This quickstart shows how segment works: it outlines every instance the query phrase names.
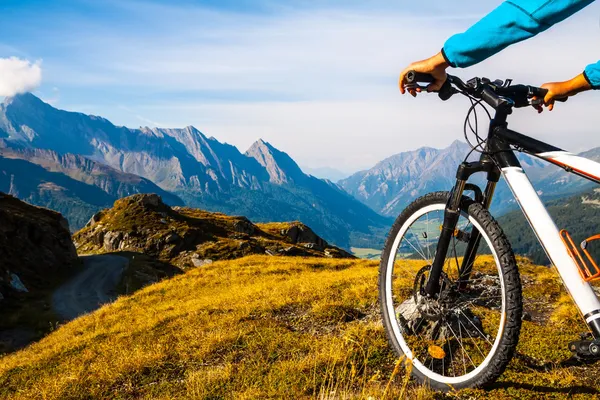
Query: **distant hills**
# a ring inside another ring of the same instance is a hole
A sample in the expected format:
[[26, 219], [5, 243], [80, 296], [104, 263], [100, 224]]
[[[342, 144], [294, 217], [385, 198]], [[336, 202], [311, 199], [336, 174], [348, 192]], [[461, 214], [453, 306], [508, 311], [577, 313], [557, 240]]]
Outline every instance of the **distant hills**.
[[391, 221], [381, 216], [349, 195], [334, 183], [305, 174], [287, 154], [259, 139], [244, 155], [236, 147], [205, 136], [192, 126], [181, 129], [144, 128], [134, 129], [116, 126], [104, 118], [55, 109], [30, 93], [6, 99], [0, 107], [0, 137], [4, 144], [4, 162], [9, 164], [15, 160], [37, 171], [22, 176], [7, 166], [4, 172], [6, 186], [16, 188], [14, 194], [33, 203], [57, 209], [67, 215], [75, 229], [81, 227], [84, 220], [119, 197], [133, 193], [158, 192], [169, 204], [176, 204], [180, 198], [186, 205], [248, 217], [255, 222], [299, 220], [311, 226], [320, 235], [343, 248], [380, 246]]
[[[546, 201], [546, 207], [553, 218], [559, 230], [566, 229], [570, 234], [577, 245], [587, 238], [600, 233], [600, 189], [596, 188], [570, 197]], [[515, 253], [529, 257], [536, 263], [547, 264], [549, 261], [543, 249], [520, 211], [513, 211], [499, 218], [499, 222], [509, 239]], [[589, 250], [597, 257], [595, 262], [600, 262], [600, 242], [592, 242]]]

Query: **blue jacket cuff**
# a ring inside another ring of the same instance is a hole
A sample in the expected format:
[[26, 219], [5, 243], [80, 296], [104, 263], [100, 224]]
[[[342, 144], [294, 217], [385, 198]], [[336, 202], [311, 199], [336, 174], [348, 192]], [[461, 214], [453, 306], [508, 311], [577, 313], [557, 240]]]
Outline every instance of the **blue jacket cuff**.
[[600, 61], [597, 63], [588, 65], [585, 69], [583, 74], [586, 79], [593, 89], [600, 89]]

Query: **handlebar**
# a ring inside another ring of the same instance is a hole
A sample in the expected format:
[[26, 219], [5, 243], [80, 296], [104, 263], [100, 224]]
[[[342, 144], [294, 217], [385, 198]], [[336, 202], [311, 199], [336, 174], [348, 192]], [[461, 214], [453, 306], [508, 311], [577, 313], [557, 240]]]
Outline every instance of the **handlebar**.
[[[502, 108], [508, 109], [539, 105], [543, 103], [543, 100], [548, 90], [543, 88], [527, 85], [517, 84], [512, 86], [512, 80], [508, 80], [504, 82], [499, 80], [493, 82], [486, 78], [474, 78], [465, 83], [460, 78], [448, 74], [447, 79], [442, 87], [438, 92], [439, 97], [443, 100], [447, 100], [454, 94], [461, 93], [483, 101], [495, 109]], [[407, 88], [424, 88], [418, 83], [431, 83], [435, 81], [432, 75], [413, 71], [409, 71], [405, 76]], [[567, 101], [567, 97], [555, 99], [562, 102]]]

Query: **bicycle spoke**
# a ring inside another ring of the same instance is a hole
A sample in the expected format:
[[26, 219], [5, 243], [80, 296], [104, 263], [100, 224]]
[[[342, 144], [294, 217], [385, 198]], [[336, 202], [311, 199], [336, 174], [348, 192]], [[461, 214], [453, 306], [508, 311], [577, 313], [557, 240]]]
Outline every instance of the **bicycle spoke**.
[[[459, 333], [460, 339], [458, 342], [460, 346], [462, 349], [463, 358], [463, 362], [465, 374], [467, 374], [466, 366], [466, 362], [464, 359], [465, 354], [473, 366], [475, 368], [477, 368], [475, 364], [464, 347], [462, 343], [463, 341], [462, 332], [461, 334], [460, 324], [459, 326]], [[456, 336], [454, 332], [449, 324], [447, 324], [451, 332]]]
[[426, 216], [427, 216], [426, 233], [426, 244], [428, 251], [428, 253], [429, 261], [430, 259], [433, 264], [433, 260], [431, 256], [431, 250], [429, 244], [429, 223], [430, 225], [429, 217], [429, 213], [427, 213]]
[[416, 252], [423, 258], [423, 260], [427, 262], [428, 261], [424, 254], [419, 251], [407, 238], [404, 239], [415, 251]]

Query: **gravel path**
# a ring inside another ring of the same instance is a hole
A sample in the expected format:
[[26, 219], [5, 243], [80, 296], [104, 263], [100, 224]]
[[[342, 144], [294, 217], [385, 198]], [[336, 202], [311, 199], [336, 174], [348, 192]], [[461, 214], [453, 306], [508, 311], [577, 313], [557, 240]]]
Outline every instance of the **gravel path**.
[[52, 304], [56, 313], [66, 320], [72, 320], [83, 314], [90, 312], [99, 308], [104, 304], [114, 301], [116, 297], [115, 289], [129, 260], [121, 256], [109, 255], [83, 256], [84, 266], [83, 271], [58, 288], [52, 296]]

